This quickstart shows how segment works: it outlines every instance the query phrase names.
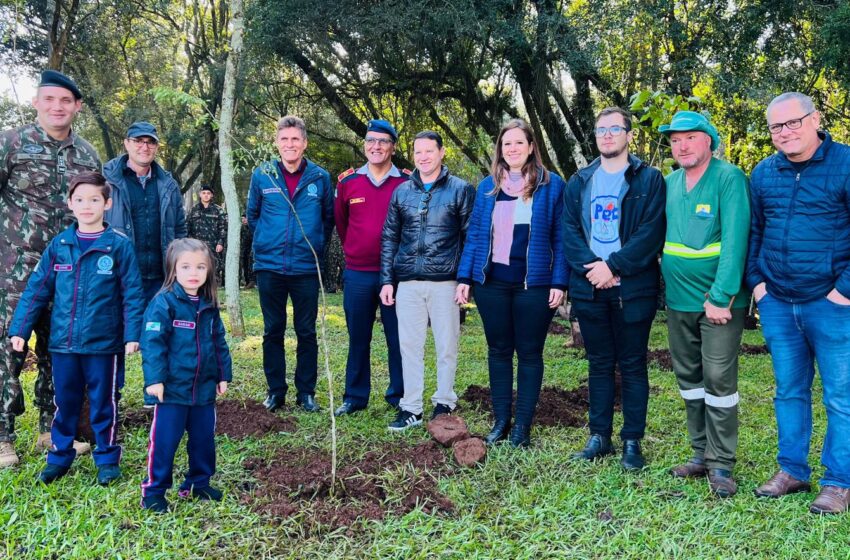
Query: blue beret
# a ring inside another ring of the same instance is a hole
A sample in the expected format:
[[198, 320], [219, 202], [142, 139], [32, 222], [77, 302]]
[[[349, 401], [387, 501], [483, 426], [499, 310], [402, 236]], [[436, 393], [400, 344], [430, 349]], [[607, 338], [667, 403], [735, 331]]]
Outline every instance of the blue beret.
[[44, 70], [41, 75], [41, 80], [38, 87], [50, 86], [63, 88], [71, 92], [74, 96], [76, 100], [80, 100], [83, 96], [74, 81], [65, 75], [55, 70]]
[[387, 120], [379, 119], [372, 119], [367, 124], [367, 132], [371, 131], [389, 134], [395, 143], [398, 139], [398, 135], [396, 129]]
[[150, 123], [142, 121], [138, 121], [130, 125], [127, 132], [127, 138], [150, 137], [159, 142], [156, 128]]

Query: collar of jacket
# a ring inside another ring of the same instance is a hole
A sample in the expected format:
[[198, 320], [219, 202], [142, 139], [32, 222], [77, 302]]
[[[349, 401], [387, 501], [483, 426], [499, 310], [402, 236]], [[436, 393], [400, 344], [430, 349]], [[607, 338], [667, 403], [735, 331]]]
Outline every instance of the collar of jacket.
[[[296, 191], [300, 189], [302, 185], [306, 185], [319, 176], [319, 166], [305, 157], [303, 159], [306, 163]], [[280, 159], [272, 159], [263, 163], [262, 170], [266, 175], [270, 176], [273, 180], [285, 185], [285, 181], [280, 170]]]
[[[111, 252], [112, 248], [113, 238], [116, 233], [109, 225], [108, 223], [104, 222], [104, 230], [101, 236], [94, 242], [90, 248], [96, 248], [102, 252]], [[59, 234], [59, 243], [63, 245], [70, 245], [79, 248], [79, 243], [76, 235], [79, 225], [75, 222], [68, 228]]]
[[[625, 178], [628, 183], [631, 179], [641, 167], [646, 165], [648, 165], [635, 155], [629, 153], [628, 158], [628, 167], [625, 174]], [[598, 157], [586, 167], [578, 171], [578, 175], [583, 182], [586, 183], [590, 180], [592, 176], [601, 165], [601, 157]]]
[[[194, 305], [194, 304], [182, 286], [175, 280], [169, 289], [175, 298], [189, 304]], [[207, 299], [200, 295], [200, 300], [198, 308], [198, 312], [214, 307]]]
[[[128, 156], [126, 153], [112, 160], [111, 160], [104, 165], [104, 174], [110, 182], [114, 189], [117, 185], [120, 189], [120, 180], [127, 170], [132, 171], [127, 166]], [[168, 173], [154, 160], [151, 164], [151, 178], [158, 180], [163, 179]]]
[[[449, 175], [449, 171], [447, 165], [442, 165], [440, 173], [435, 181], [433, 182], [431, 190], [440, 186], [446, 181]], [[417, 168], [411, 175], [410, 179], [417, 188], [424, 189], [424, 184], [421, 179], [419, 170]]]
[[72, 128], [70, 129], [67, 137], [63, 140], [58, 140], [50, 136], [37, 121], [32, 124], [34, 129], [41, 138], [41, 141], [47, 143], [52, 143], [61, 146], [71, 145], [75, 143], [76, 136]]
[[[833, 142], [830, 134], [826, 131], [818, 131], [818, 135], [823, 141], [811, 158], [806, 162], [799, 162], [801, 163], [805, 163], [817, 161], [822, 161], [826, 156], [826, 154]], [[792, 163], [784, 153], [777, 151], [777, 168], [789, 169], [794, 167]]]

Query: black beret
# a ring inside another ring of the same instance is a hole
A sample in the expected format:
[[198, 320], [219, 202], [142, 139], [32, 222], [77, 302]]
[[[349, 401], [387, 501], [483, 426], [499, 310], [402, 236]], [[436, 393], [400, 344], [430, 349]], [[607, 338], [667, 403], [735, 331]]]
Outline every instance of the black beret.
[[82, 98], [82, 94], [73, 80], [67, 76], [55, 70], [44, 70], [41, 75], [41, 80], [38, 87], [50, 86], [59, 87], [69, 90], [74, 95], [75, 99], [79, 100]]

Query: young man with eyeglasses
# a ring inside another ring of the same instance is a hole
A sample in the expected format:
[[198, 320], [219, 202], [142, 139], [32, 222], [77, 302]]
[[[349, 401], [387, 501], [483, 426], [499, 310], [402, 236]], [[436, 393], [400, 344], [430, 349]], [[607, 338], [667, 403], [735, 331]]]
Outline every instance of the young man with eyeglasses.
[[693, 455], [689, 461], [670, 470], [674, 477], [708, 477], [709, 489], [720, 498], [732, 497], [738, 490], [732, 475], [738, 438], [738, 353], [750, 294], [743, 283], [749, 228], [750, 209], [747, 178], [742, 170], [711, 155], [719, 146], [719, 133], [703, 114], [680, 110], [658, 130], [669, 137], [673, 157], [680, 167], [665, 178], [667, 187], [666, 210], [667, 226], [662, 262], [666, 293], [669, 346], [680, 392], [686, 404], [687, 424]]
[[810, 506], [810, 512], [821, 514], [844, 513], [850, 504], [850, 315], [850, 146], [833, 141], [828, 132], [820, 130], [821, 118], [810, 96], [790, 91], [773, 99], [766, 110], [767, 127], [777, 152], [756, 165], [751, 177], [752, 217], [746, 279], [757, 301], [763, 332], [772, 356], [776, 385], [774, 403], [778, 432], [778, 472], [755, 491], [757, 496], [774, 498], [810, 489], [808, 456], [812, 431], [812, 385], [816, 361], [822, 382], [827, 425], [821, 456], [825, 471], [820, 481], [820, 493]]
[[646, 355], [650, 331], [656, 311], [659, 286], [658, 258], [665, 235], [665, 186], [661, 172], [629, 153], [629, 144], [633, 137], [630, 112], [611, 106], [601, 111], [596, 119], [595, 135], [600, 157], [571, 177], [566, 187], [564, 214], [564, 252], [571, 267], [569, 292], [585, 343], [589, 364], [589, 437], [584, 449], [572, 457], [581, 460], [594, 460], [614, 453], [612, 440], [615, 388], [615, 368], [620, 365], [623, 421], [620, 437], [623, 444], [621, 464], [625, 470], [640, 470], [645, 463], [640, 444], [645, 432], [649, 390]]
[[387, 120], [375, 119], [368, 122], [363, 146], [367, 162], [356, 170], [352, 168], [339, 175], [335, 198], [335, 221], [345, 258], [343, 302], [349, 339], [345, 392], [341, 406], [334, 412], [338, 416], [354, 413], [367, 408], [371, 390], [371, 356], [370, 349], [377, 308], [381, 309], [381, 321], [387, 342], [389, 384], [384, 397], [390, 406], [397, 409], [404, 392], [401, 355], [399, 347], [398, 326], [395, 307], [382, 305], [380, 297], [380, 264], [381, 234], [391, 196], [397, 187], [409, 179], [410, 171], [397, 169], [392, 160], [398, 138], [396, 130]]
[[455, 303], [456, 277], [475, 197], [475, 187], [450, 173], [442, 162], [445, 154], [441, 136], [435, 132], [423, 131], [416, 135], [414, 142], [414, 160], [416, 168], [410, 179], [398, 187], [392, 196], [382, 233], [380, 281], [382, 285], [380, 295], [383, 306], [396, 305], [403, 370], [404, 392], [397, 417], [389, 426], [390, 430], [399, 431], [422, 423], [424, 380], [424, 349], [429, 319], [434, 337], [437, 361], [437, 389], [431, 400], [434, 405], [432, 420], [442, 414], [450, 413], [455, 407], [457, 398], [454, 388], [460, 327], [459, 307]]
[[108, 162], [104, 167], [104, 174], [112, 186], [112, 207], [104, 214], [104, 220], [115, 229], [125, 234], [133, 241], [143, 283], [145, 301], [149, 302], [159, 290], [163, 282], [165, 255], [169, 244], [175, 239], [187, 237], [187, 225], [180, 188], [175, 178], [155, 161], [159, 146], [159, 139], [156, 128], [148, 122], [140, 121], [129, 126], [124, 143], [126, 153]]

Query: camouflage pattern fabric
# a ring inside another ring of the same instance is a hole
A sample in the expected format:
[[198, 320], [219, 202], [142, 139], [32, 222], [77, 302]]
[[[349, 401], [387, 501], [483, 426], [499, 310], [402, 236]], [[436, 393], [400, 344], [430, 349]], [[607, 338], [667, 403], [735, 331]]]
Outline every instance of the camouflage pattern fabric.
[[[66, 205], [68, 183], [77, 173], [102, 170], [95, 148], [72, 132], [63, 142], [52, 139], [37, 123], [0, 132], [0, 206], [2, 213], [0, 255], [0, 441], [14, 441], [14, 417], [24, 412], [24, 401], [19, 378], [27, 353], [13, 353], [7, 335], [8, 326], [28, 278], [50, 240], [71, 223], [72, 215]], [[35, 404], [40, 410], [40, 431], [48, 431], [54, 410], [52, 374], [47, 350], [49, 339], [49, 310], [46, 310], [35, 329], [37, 340], [35, 351], [38, 358], [38, 376], [35, 386]]]
[[[211, 202], [208, 207], [204, 208], [203, 204], [198, 202], [191, 210], [187, 220], [188, 236], [205, 242], [215, 257], [216, 261], [216, 273], [220, 280], [223, 279], [223, 269], [225, 252], [215, 253], [216, 246], [220, 245], [226, 248], [227, 228], [227, 213], [219, 206]], [[219, 285], [224, 285], [220, 281]]]
[[242, 281], [246, 286], [255, 281], [255, 275], [253, 269], [253, 251], [252, 247], [253, 241], [253, 236], [247, 224], [242, 224], [240, 231], [240, 265]]

